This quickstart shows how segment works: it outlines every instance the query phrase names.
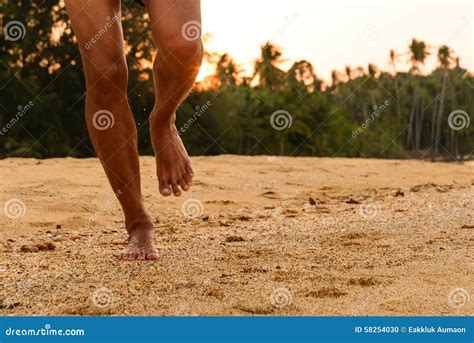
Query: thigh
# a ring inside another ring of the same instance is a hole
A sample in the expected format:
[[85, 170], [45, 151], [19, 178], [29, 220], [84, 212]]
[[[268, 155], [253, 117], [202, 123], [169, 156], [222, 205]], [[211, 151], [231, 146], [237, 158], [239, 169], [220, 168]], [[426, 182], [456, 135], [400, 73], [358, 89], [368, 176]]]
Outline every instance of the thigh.
[[159, 48], [166, 48], [168, 42], [173, 41], [176, 45], [176, 41], [190, 42], [199, 40], [201, 35], [201, 19], [200, 0], [146, 0], [145, 2], [149, 15], [154, 38]]
[[101, 70], [109, 66], [117, 63], [124, 58], [124, 52], [123, 35], [121, 21], [120, 4], [120, 0], [65, 0], [67, 10], [83, 59], [84, 68], [87, 70], [92, 68]]

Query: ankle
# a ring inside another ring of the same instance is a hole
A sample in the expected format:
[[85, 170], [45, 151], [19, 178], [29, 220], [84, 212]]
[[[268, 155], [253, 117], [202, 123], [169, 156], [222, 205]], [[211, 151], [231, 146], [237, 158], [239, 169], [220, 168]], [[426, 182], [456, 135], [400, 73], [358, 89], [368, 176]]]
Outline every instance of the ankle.
[[161, 113], [155, 110], [153, 110], [150, 115], [150, 122], [152, 129], [156, 130], [157, 131], [172, 131], [175, 127], [175, 121], [176, 117], [175, 114], [169, 115]]
[[133, 216], [127, 216], [125, 220], [125, 224], [127, 232], [131, 232], [137, 230], [142, 230], [144, 229], [149, 230], [153, 230], [153, 223], [151, 218], [149, 214], [145, 212], [140, 213], [132, 215]]

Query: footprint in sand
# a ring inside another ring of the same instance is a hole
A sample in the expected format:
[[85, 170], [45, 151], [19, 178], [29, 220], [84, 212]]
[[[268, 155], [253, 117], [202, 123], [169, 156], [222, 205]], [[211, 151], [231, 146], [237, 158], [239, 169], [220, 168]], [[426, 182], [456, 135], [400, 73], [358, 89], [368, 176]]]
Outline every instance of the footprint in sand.
[[375, 278], [371, 277], [361, 277], [359, 278], [351, 278], [348, 282], [349, 285], [354, 286], [359, 286], [366, 287], [378, 285], [382, 282], [377, 281]]
[[271, 199], [280, 199], [280, 198], [277, 194], [276, 192], [272, 191], [268, 191], [266, 192], [265, 192], [261, 194], [260, 195], [260, 196]]
[[314, 290], [307, 293], [306, 292], [306, 297], [323, 298], [337, 298], [343, 296], [347, 294], [347, 292], [340, 290], [335, 287], [326, 287], [318, 290]]

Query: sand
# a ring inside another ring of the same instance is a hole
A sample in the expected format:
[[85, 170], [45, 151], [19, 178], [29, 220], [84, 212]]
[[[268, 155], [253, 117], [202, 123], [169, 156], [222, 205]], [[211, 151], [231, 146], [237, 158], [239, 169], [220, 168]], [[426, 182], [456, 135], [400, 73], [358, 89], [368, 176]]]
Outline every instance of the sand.
[[123, 249], [126, 239], [121, 212], [97, 159], [8, 159], [0, 161], [1, 204], [4, 208], [0, 215], [1, 249], [0, 275], [3, 288], [0, 298], [2, 315], [474, 315], [473, 299], [474, 162], [455, 164], [389, 160], [218, 156], [193, 158], [196, 176], [192, 190], [179, 198], [163, 198], [158, 194], [152, 157], [141, 158], [143, 192], [146, 204], [155, 220], [161, 258], [158, 262], [120, 262], [116, 257]]

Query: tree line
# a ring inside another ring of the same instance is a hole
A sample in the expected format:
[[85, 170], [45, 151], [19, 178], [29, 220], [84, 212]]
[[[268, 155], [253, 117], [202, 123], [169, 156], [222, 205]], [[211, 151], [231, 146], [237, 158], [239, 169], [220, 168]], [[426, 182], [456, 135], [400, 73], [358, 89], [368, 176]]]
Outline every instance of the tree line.
[[[472, 155], [474, 143], [474, 124], [469, 126], [474, 106], [474, 75], [464, 68], [453, 50], [446, 45], [434, 47], [421, 40], [413, 39], [404, 52], [387, 51], [390, 70], [382, 70], [372, 63], [365, 66], [346, 66], [341, 70], [333, 70], [331, 82], [322, 82], [309, 61], [296, 61], [287, 71], [282, 68], [283, 52], [269, 41], [263, 45], [252, 75], [245, 74], [229, 54], [207, 53], [205, 58], [215, 66], [215, 73], [198, 84], [178, 111], [176, 126], [191, 155], [242, 154], [255, 155], [332, 156], [402, 158], [462, 159]], [[10, 35], [19, 34], [19, 38], [2, 35], [0, 47], [0, 157], [17, 156], [42, 158], [63, 156], [86, 157], [94, 155], [84, 122], [84, 80], [79, 52], [62, 1], [44, 2], [37, 6], [29, 1], [16, 3], [1, 1], [1, 21], [4, 32], [10, 22], [20, 22]], [[148, 116], [154, 102], [151, 62], [156, 49], [142, 8], [125, 4], [122, 18], [129, 70], [129, 99], [138, 127], [140, 153], [152, 155], [149, 137]], [[427, 58], [436, 58], [437, 67], [429, 73], [424, 69]], [[399, 67], [409, 61], [409, 71], [399, 71]]]

